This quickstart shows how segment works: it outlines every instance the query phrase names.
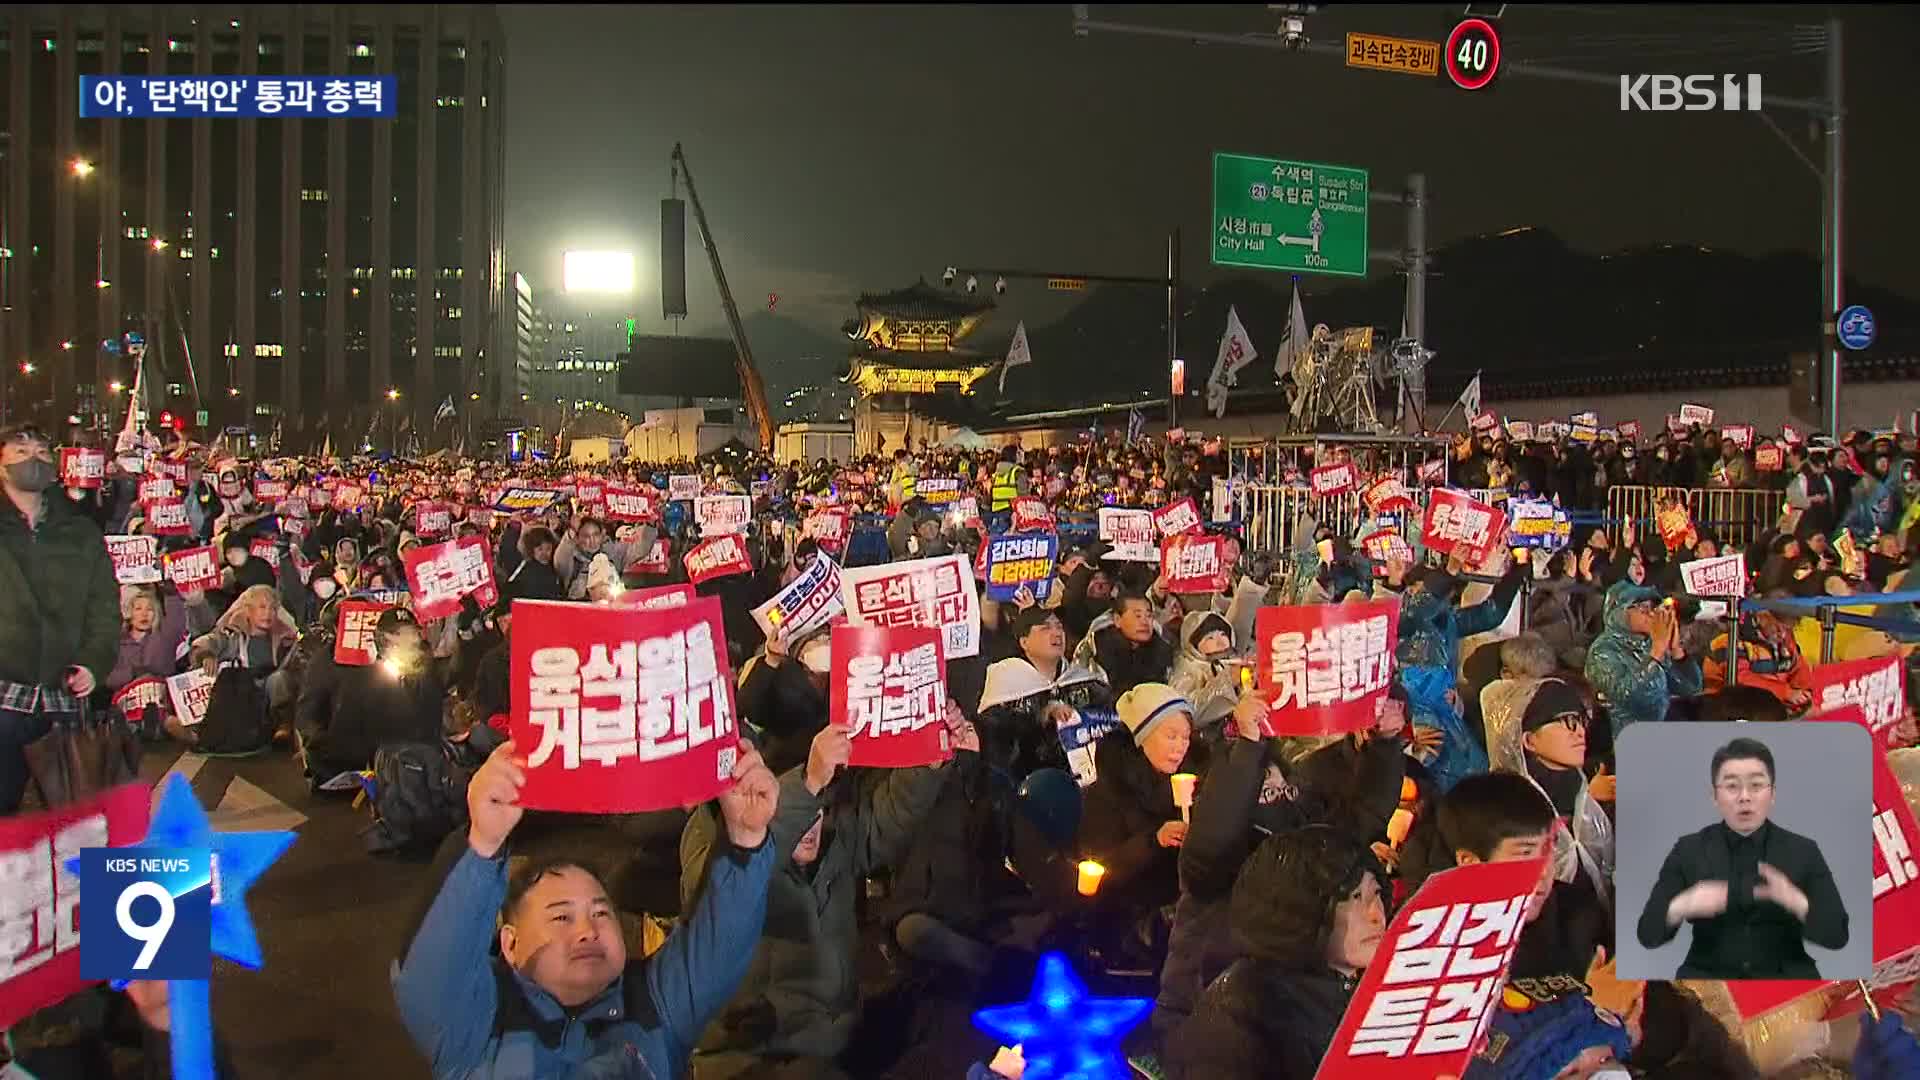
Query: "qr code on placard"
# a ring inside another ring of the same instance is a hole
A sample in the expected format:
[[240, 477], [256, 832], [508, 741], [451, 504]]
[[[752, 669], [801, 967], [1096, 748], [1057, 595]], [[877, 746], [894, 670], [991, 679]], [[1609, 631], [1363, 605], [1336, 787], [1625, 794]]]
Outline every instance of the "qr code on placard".
[[731, 778], [737, 761], [737, 746], [729, 746], [721, 749], [716, 756], [716, 780], [723, 781]]
[[962, 625], [950, 625], [946, 628], [946, 645], [948, 653], [951, 654], [965, 647], [969, 632], [969, 627]]

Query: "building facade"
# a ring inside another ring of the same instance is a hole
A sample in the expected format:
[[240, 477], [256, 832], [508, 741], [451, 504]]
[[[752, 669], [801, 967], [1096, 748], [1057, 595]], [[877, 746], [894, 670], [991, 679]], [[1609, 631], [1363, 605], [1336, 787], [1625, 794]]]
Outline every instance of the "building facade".
[[[389, 389], [422, 443], [448, 397], [466, 414], [508, 405], [516, 375], [515, 299], [503, 252], [506, 45], [492, 5], [26, 5], [0, 8], [0, 120], [6, 127], [0, 176], [0, 339], [11, 395], [50, 414], [116, 415], [136, 374], [121, 345], [129, 332], [145, 336], [149, 409], [208, 413], [208, 426], [284, 427], [290, 449], [319, 444], [326, 434], [349, 446], [390, 417]], [[81, 119], [76, 95], [82, 74], [395, 75], [400, 95], [395, 119]]]

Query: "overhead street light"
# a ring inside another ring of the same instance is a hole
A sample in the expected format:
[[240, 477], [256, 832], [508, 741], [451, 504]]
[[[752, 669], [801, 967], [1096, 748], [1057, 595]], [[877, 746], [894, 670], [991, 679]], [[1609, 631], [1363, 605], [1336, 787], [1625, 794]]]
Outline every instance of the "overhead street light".
[[70, 164], [70, 171], [74, 177], [84, 179], [90, 176], [95, 170], [94, 164], [89, 160], [82, 158], [74, 158]]

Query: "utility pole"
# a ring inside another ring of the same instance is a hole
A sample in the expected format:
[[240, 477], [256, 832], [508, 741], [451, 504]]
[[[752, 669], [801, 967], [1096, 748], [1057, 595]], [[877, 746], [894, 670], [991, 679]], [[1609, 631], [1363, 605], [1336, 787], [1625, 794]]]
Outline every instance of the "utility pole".
[[1826, 62], [1827, 109], [1824, 116], [1825, 172], [1823, 179], [1823, 263], [1825, 307], [1822, 318], [1823, 371], [1821, 393], [1827, 431], [1837, 437], [1839, 432], [1840, 353], [1836, 323], [1844, 302], [1844, 235], [1843, 90], [1841, 25], [1838, 18], [1830, 15], [1827, 21]]

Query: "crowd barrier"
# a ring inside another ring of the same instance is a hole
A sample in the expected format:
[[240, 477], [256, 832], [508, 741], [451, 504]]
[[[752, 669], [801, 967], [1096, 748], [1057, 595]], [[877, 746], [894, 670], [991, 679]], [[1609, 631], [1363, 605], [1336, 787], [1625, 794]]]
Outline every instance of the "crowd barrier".
[[1724, 545], [1745, 548], [1778, 522], [1785, 504], [1785, 491], [1748, 489], [1685, 488], [1629, 485], [1608, 488], [1606, 521], [1610, 539], [1617, 544], [1627, 532], [1638, 534], [1654, 526], [1661, 501], [1671, 498], [1680, 500], [1687, 507], [1697, 529], [1711, 533]]
[[1901, 619], [1867, 616], [1839, 609], [1867, 607], [1906, 607], [1920, 602], [1920, 590], [1894, 593], [1862, 594], [1843, 597], [1822, 597], [1769, 600], [1749, 599], [1742, 602], [1740, 610], [1748, 612], [1767, 611], [1793, 616], [1812, 615], [1821, 623], [1821, 663], [1832, 663], [1835, 632], [1837, 625], [1851, 625], [1877, 630], [1907, 641], [1920, 640], [1920, 621], [1912, 617]]

